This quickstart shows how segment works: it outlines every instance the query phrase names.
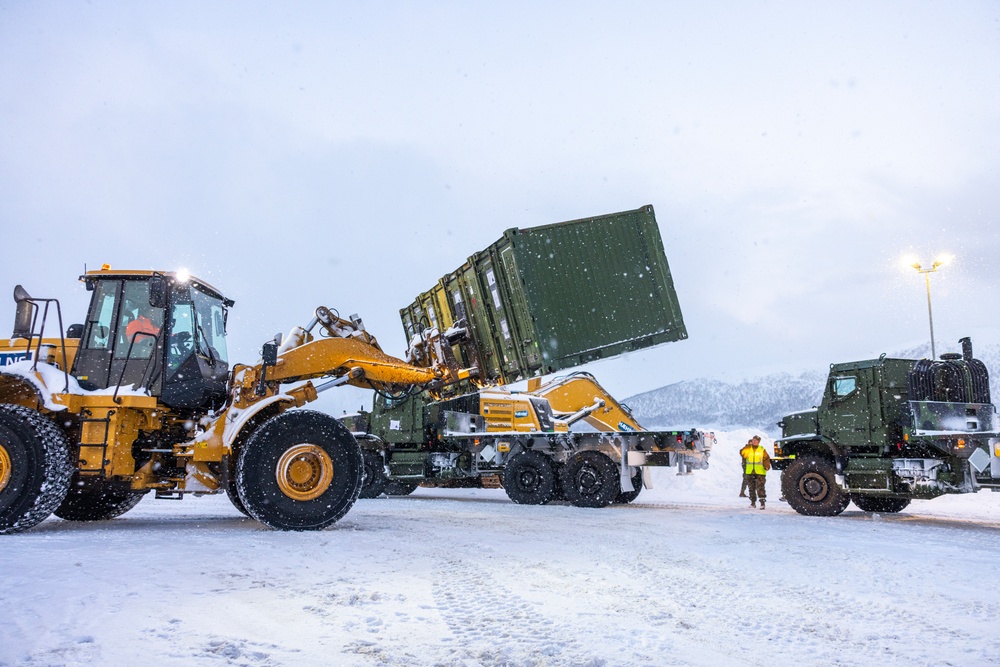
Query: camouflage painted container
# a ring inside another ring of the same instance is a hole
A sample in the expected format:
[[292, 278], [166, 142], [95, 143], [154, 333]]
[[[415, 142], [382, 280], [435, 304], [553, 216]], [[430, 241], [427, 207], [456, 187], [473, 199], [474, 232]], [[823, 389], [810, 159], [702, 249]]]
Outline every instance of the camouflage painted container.
[[636, 210], [525, 229], [508, 229], [496, 243], [469, 258], [457, 271], [448, 274], [400, 313], [408, 337], [425, 326], [446, 327], [463, 319], [467, 322], [476, 359], [461, 358], [470, 365], [477, 362], [483, 378], [502, 384], [578, 366], [584, 363], [686, 338], [687, 334], [652, 206], [645, 206]]

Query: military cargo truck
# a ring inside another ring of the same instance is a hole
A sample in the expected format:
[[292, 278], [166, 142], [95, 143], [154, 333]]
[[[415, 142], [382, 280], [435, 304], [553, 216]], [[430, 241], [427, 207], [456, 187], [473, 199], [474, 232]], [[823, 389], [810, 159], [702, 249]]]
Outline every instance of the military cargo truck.
[[773, 466], [782, 472], [782, 491], [790, 505], [800, 514], [822, 516], [840, 515], [852, 501], [863, 511], [892, 513], [903, 510], [913, 499], [930, 499], [946, 494], [975, 492], [981, 489], [1000, 490], [1000, 442], [995, 406], [991, 403], [988, 369], [973, 356], [971, 339], [961, 339], [962, 353], [946, 353], [936, 360], [914, 360], [886, 358], [832, 365], [822, 401], [819, 407], [787, 415], [778, 423], [783, 433], [774, 444]]
[[[561, 497], [579, 506], [594, 507], [634, 500], [643, 485], [643, 470], [650, 466], [676, 466], [681, 474], [706, 465], [714, 436], [693, 429], [648, 432], [587, 373], [542, 380], [542, 376], [604, 358], [688, 338], [652, 205], [634, 210], [526, 229], [508, 229], [498, 241], [473, 256], [399, 312], [410, 346], [406, 359], [418, 367], [443, 359], [446, 365], [471, 369], [468, 378], [443, 391], [376, 395], [372, 411], [346, 420], [364, 450], [366, 478], [360, 497], [375, 497], [388, 487], [397, 494], [413, 490], [416, 485], [501, 485], [514, 502], [540, 505]], [[508, 384], [528, 379], [527, 390], [510, 391]], [[586, 430], [572, 428], [578, 421]]]

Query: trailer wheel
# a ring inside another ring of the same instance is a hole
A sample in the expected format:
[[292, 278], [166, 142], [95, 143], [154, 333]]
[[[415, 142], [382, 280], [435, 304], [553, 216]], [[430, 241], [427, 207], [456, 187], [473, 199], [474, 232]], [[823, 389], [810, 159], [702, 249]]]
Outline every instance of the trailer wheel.
[[617, 504], [628, 504], [635, 500], [639, 495], [643, 487], [643, 477], [641, 468], [636, 468], [636, 473], [630, 477], [634, 491], [628, 492], [620, 490], [614, 501]]
[[135, 507], [149, 491], [147, 490], [134, 491], [127, 488], [117, 488], [106, 483], [83, 484], [78, 475], [73, 478], [66, 497], [54, 513], [58, 517], [71, 521], [95, 521], [108, 520], [122, 515]]
[[835, 479], [836, 470], [833, 463], [827, 459], [815, 456], [796, 459], [782, 473], [782, 491], [790, 506], [801, 514], [811, 516], [836, 516], [845, 510], [850, 501], [850, 495], [838, 486]]
[[504, 489], [510, 499], [516, 504], [542, 505], [546, 504], [554, 498], [558, 481], [550, 459], [540, 452], [528, 450], [515, 455], [507, 464], [504, 473]]
[[13, 533], [33, 527], [49, 516], [63, 501], [69, 489], [69, 481], [74, 471], [68, 440], [63, 432], [49, 419], [35, 410], [18, 405], [0, 405], [0, 534]]
[[600, 508], [611, 504], [620, 491], [617, 468], [612, 460], [605, 454], [592, 450], [585, 450], [571, 456], [561, 470], [560, 479], [564, 497], [575, 506], [582, 507]]
[[867, 496], [856, 494], [851, 494], [851, 499], [859, 509], [866, 512], [879, 513], [898, 513], [910, 504], [910, 499], [906, 498], [871, 496]]
[[363, 482], [363, 467], [361, 451], [350, 431], [336, 419], [321, 413], [310, 411], [292, 411], [277, 415], [262, 424], [247, 440], [240, 450], [236, 470], [236, 481], [240, 499], [251, 516], [269, 527], [281, 530], [320, 530], [336, 522], [352, 507], [358, 496]]
[[417, 488], [418, 484], [389, 479], [383, 492], [389, 496], [407, 496], [412, 494]]
[[376, 498], [384, 492], [389, 480], [385, 473], [385, 463], [381, 453], [368, 449], [362, 448], [362, 452], [364, 475], [364, 482], [359, 497], [366, 499]]

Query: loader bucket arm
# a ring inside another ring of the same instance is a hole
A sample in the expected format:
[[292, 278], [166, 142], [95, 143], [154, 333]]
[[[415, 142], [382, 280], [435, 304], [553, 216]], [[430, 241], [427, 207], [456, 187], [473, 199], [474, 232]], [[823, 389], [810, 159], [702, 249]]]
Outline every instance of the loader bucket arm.
[[386, 354], [376, 347], [358, 339], [333, 337], [317, 339], [286, 351], [280, 355], [275, 366], [267, 367], [266, 380], [286, 383], [328, 377], [352, 376], [345, 383], [364, 388], [370, 388], [373, 383], [379, 385], [423, 385], [441, 378], [440, 372], [430, 368], [419, 368]]
[[620, 431], [645, 431], [643, 427], [637, 423], [628, 409], [623, 406], [601, 386], [590, 373], [579, 372], [563, 377], [558, 377], [533, 389], [529, 383], [528, 393], [548, 399], [554, 413], [561, 415], [573, 414], [594, 404], [595, 400], [601, 400], [604, 405], [582, 418], [599, 431], [609, 432]]

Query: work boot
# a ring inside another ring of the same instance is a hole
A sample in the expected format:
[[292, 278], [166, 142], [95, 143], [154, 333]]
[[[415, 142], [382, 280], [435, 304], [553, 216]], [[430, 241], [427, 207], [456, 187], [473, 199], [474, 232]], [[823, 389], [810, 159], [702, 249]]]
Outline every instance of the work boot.
[[756, 508], [756, 502], [751, 502], [750, 505], [751, 508]]
[[740, 493], [739, 496], [740, 497], [746, 498], [748, 496], [744, 493]]
[[765, 508], [765, 500], [762, 499], [760, 502], [760, 510], [764, 510]]

